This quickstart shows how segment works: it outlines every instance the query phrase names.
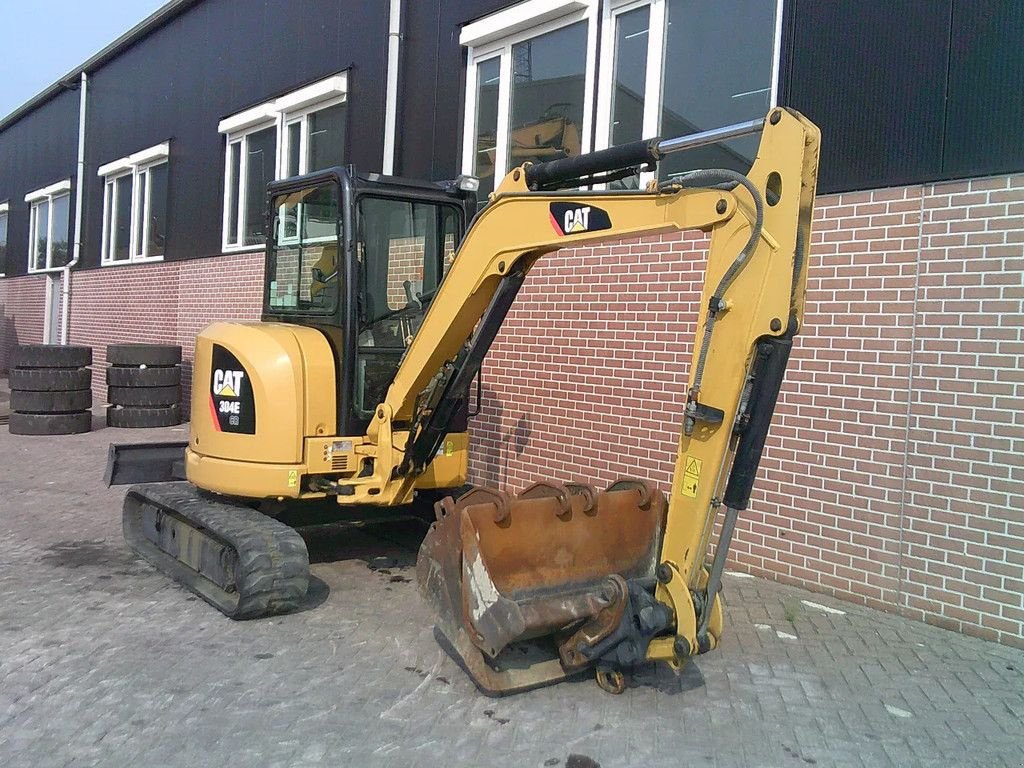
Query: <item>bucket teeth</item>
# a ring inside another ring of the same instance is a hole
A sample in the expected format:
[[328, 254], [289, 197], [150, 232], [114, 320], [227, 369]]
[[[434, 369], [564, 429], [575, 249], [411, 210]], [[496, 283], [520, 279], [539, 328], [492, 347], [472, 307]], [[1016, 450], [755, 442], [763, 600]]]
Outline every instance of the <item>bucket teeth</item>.
[[449, 651], [485, 692], [504, 693], [554, 682], [588, 666], [591, 661], [573, 648], [594, 645], [616, 628], [622, 619], [626, 580], [653, 577], [664, 524], [666, 502], [663, 494], [645, 481], [625, 479], [600, 492], [582, 483], [536, 482], [514, 497], [496, 490], [477, 487], [455, 500], [448, 498], [437, 504], [435, 521], [421, 546], [417, 566], [419, 589], [438, 614], [437, 629]]

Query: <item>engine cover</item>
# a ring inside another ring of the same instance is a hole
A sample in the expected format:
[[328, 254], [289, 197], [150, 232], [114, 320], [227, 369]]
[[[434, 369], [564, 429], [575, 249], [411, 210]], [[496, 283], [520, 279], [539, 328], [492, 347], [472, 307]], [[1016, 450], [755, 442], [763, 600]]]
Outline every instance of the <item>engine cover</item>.
[[[192, 420], [187, 461], [188, 479], [209, 490], [251, 496], [296, 494], [299, 489], [288, 486], [289, 464], [297, 473], [303, 469], [305, 438], [331, 436], [336, 430], [336, 368], [333, 354], [325, 337], [315, 329], [291, 324], [218, 322], [207, 327], [197, 337], [192, 380]], [[256, 465], [275, 465], [266, 468], [285, 483], [281, 488], [277, 479], [259, 488], [246, 487], [252, 479], [219, 477], [212, 466], [225, 470], [223, 462], [228, 462], [242, 475], [250, 476]]]

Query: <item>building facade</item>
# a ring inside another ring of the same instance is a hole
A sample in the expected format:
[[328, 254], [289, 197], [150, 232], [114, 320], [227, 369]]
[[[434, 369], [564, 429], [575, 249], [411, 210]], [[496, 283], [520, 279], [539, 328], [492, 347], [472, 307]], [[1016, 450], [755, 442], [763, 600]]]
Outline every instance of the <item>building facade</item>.
[[[0, 372], [14, 343], [67, 340], [95, 347], [95, 394], [105, 397], [101, 367], [106, 343], [126, 341], [179, 343], [190, 361], [196, 333], [211, 320], [259, 317], [263, 290], [263, 191], [267, 181], [340, 163], [419, 179], [477, 174], [485, 192], [512, 166], [656, 135], [678, 135], [762, 116], [773, 105], [794, 106], [822, 126], [823, 146], [805, 331], [798, 341], [752, 502], [738, 527], [732, 566], [1002, 642], [1024, 647], [1024, 171], [1024, 58], [1017, 43], [1024, 31], [1024, 8], [1009, 0], [524, 0], [414, 0], [362, 3], [351, 0], [176, 0], [0, 123]], [[472, 425], [472, 479], [515, 489], [544, 476], [607, 483], [623, 474], [651, 477], [667, 489], [679, 430], [706, 243], [698, 232], [563, 250], [533, 270], [484, 366], [484, 408]], [[757, 141], [741, 140], [683, 157], [688, 166], [746, 167]], [[684, 169], [674, 159], [660, 174]]]

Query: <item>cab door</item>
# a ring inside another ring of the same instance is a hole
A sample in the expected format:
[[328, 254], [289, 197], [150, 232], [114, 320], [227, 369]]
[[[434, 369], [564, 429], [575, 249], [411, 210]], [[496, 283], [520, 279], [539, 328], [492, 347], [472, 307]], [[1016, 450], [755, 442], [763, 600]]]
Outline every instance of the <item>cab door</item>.
[[463, 233], [463, 211], [457, 201], [440, 200], [426, 196], [397, 196], [368, 192], [358, 195], [356, 209], [356, 253], [359, 287], [354, 375], [353, 418], [364, 430], [378, 404], [383, 401], [406, 349], [417, 332], [425, 314], [452, 260]]

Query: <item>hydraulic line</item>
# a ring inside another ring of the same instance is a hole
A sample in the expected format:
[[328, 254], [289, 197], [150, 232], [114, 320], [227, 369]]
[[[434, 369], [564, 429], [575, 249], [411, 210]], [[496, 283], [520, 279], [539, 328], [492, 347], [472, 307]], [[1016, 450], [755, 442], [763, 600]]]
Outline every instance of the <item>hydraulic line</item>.
[[684, 433], [689, 436], [695, 427], [697, 410], [697, 397], [700, 391], [707, 357], [715, 323], [724, 294], [748, 262], [761, 236], [764, 216], [764, 202], [761, 193], [747, 177], [737, 172], [726, 169], [708, 169], [683, 173], [665, 186], [682, 183], [713, 185], [729, 184], [733, 186], [742, 185], [751, 195], [755, 208], [755, 217], [749, 239], [721, 279], [713, 294], [709, 304], [705, 327], [695, 368], [694, 382], [689, 393], [686, 416], [684, 420]]

